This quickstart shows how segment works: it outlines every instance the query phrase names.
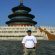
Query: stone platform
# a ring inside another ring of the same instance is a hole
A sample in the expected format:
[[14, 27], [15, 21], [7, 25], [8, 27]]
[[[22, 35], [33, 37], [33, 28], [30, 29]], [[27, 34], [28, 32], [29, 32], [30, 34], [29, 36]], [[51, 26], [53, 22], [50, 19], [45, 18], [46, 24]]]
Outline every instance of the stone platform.
[[[23, 48], [21, 42], [22, 41], [0, 41], [0, 55], [23, 55]], [[55, 41], [50, 41], [42, 40], [38, 40], [38, 45], [39, 45], [37, 49], [36, 47], [36, 55], [55, 55]]]

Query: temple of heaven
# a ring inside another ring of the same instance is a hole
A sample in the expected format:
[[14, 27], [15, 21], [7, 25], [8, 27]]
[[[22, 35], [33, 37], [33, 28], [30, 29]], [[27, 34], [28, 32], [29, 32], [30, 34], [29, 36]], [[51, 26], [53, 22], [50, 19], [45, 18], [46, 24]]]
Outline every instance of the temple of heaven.
[[20, 2], [20, 5], [12, 8], [12, 10], [13, 14], [10, 14], [8, 17], [10, 20], [5, 23], [9, 26], [19, 25], [24, 26], [22, 25], [27, 26], [35, 26], [36, 23], [37, 25], [37, 22], [32, 20], [34, 19], [32, 18], [35, 18], [35, 16], [31, 14], [28, 13], [32, 10], [30, 8], [23, 5], [23, 2]]

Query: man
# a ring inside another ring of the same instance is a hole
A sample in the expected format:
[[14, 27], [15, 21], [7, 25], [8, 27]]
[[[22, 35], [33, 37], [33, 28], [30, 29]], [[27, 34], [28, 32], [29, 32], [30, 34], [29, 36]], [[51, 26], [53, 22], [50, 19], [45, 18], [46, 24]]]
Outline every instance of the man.
[[24, 55], [36, 55], [36, 51], [35, 53], [36, 49], [37, 41], [35, 36], [31, 35], [31, 30], [28, 30], [27, 33], [28, 35], [23, 38], [22, 42], [24, 49]]

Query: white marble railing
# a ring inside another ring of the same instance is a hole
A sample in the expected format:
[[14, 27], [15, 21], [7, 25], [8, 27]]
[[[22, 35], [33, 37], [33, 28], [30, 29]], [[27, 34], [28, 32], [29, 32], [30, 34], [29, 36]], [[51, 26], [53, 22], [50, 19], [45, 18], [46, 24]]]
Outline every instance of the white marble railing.
[[[34, 27], [34, 26], [17, 26], [15, 27], [15, 26], [0, 26], [0, 37], [1, 39], [4, 37], [4, 38], [6, 38], [6, 36], [11, 36], [11, 37], [8, 37], [11, 38], [11, 39], [14, 38], [15, 39], [15, 37], [12, 37], [12, 36], [24, 36], [28, 34], [26, 32], [27, 30], [32, 30], [32, 35], [35, 35], [37, 37], [37, 36], [40, 36], [40, 37], [38, 37], [38, 39], [46, 39], [47, 40], [48, 39], [46, 34], [43, 31], [42, 34], [38, 28], [38, 27]], [[52, 30], [45, 27], [41, 27], [41, 28], [45, 28], [49, 30]], [[1, 37], [3, 37], [1, 38]], [[53, 28], [52, 29], [53, 29]], [[5, 37], [4, 36], [5, 36]]]

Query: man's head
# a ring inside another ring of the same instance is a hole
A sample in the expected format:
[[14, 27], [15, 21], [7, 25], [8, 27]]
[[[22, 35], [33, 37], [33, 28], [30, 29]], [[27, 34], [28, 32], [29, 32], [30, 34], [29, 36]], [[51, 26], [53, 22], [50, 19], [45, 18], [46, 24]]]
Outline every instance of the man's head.
[[30, 37], [31, 35], [31, 30], [27, 30], [27, 33]]

